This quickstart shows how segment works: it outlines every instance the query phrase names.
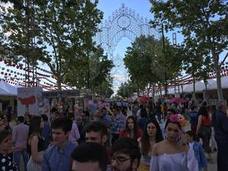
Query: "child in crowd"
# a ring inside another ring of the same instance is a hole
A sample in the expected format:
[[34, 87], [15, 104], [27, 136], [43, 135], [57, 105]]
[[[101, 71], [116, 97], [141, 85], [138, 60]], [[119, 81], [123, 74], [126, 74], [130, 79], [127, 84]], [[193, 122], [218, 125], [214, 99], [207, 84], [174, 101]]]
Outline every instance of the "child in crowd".
[[199, 171], [207, 171], [207, 162], [204, 152], [202, 145], [199, 143], [197, 139], [194, 135], [193, 131], [189, 130], [190, 131], [185, 132], [186, 140], [189, 145], [190, 148], [193, 148], [194, 154], [198, 162]]

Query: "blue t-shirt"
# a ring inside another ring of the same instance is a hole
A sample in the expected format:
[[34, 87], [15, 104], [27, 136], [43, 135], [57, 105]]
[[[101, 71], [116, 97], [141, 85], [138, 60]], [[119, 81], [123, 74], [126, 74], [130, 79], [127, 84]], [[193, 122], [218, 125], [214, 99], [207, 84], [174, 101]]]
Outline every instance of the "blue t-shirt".
[[76, 145], [68, 141], [65, 145], [63, 149], [60, 149], [58, 146], [54, 145], [49, 146], [49, 148], [45, 151], [44, 156], [43, 162], [42, 165], [42, 171], [67, 171], [71, 170], [71, 153], [72, 153], [76, 146]]

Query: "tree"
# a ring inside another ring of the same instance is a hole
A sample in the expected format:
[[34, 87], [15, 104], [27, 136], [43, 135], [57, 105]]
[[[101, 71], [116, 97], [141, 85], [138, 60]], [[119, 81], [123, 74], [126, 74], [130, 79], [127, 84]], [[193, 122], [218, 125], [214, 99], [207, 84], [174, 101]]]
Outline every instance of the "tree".
[[[40, 33], [38, 29], [38, 18], [34, 15], [34, 11], [38, 10], [37, 4], [32, 1], [26, 0], [28, 1], [8, 1], [13, 3], [15, 2], [14, 6], [5, 6], [5, 4], [1, 4], [0, 7], [1, 11], [0, 16], [1, 21], [0, 22], [1, 26], [0, 35], [1, 40], [1, 44], [4, 49], [1, 53], [11, 61], [16, 63], [22, 60], [27, 64], [27, 85], [30, 85], [30, 64], [33, 68], [33, 74], [35, 68], [37, 64], [37, 60], [46, 61], [43, 56], [42, 51], [42, 47], [40, 47]], [[34, 82], [34, 73], [33, 75], [33, 84]], [[6, 0], [1, 2], [7, 2]]]
[[110, 75], [109, 77], [108, 77], [104, 80], [102, 82], [101, 81], [99, 85], [95, 87], [94, 92], [104, 97], [108, 98], [112, 97], [111, 96], [114, 92], [112, 89], [112, 79]]
[[[58, 89], [61, 90], [61, 84], [64, 80], [65, 73], [71, 72], [69, 69], [73, 67], [74, 61], [78, 58], [85, 57], [89, 55], [86, 51], [91, 51], [95, 45], [93, 37], [98, 30], [97, 26], [100, 22], [102, 17], [102, 12], [96, 8], [98, 1], [92, 2], [89, 0], [80, 1], [70, 0], [60, 0], [40, 1], [27, 0], [23, 1], [10, 1], [14, 3], [14, 8], [8, 8], [8, 12], [5, 13], [3, 18], [4, 26], [8, 29], [3, 29], [4, 33], [11, 31], [11, 35], [8, 38], [10, 42], [17, 42], [18, 50], [27, 49], [25, 57], [30, 51], [24, 44], [25, 40], [33, 38], [33, 45], [38, 47], [40, 54], [40, 56], [32, 54], [36, 56], [36, 60], [40, 60], [42, 56], [44, 62], [49, 66], [54, 76], [57, 80]], [[23, 11], [29, 11], [32, 17], [32, 26], [36, 34], [33, 34], [24, 24], [27, 20], [21, 17], [25, 12]], [[28, 30], [25, 35], [20, 32], [25, 30]], [[20, 20], [15, 20], [20, 17]], [[23, 53], [20, 52], [18, 56]], [[23, 40], [21, 37], [23, 35]], [[11, 49], [15, 51], [17, 50]]]
[[196, 100], [195, 91], [195, 86], [196, 80], [200, 79], [200, 78], [204, 80], [205, 82], [208, 78], [208, 74], [211, 68], [210, 65], [211, 61], [206, 54], [208, 53], [203, 53], [203, 51], [197, 48], [197, 46], [192, 45], [196, 42], [188, 42], [185, 47], [184, 46], [181, 53], [183, 60], [183, 68], [185, 71], [187, 73], [191, 75], [192, 75], [193, 89], [193, 99]]
[[47, 58], [51, 58], [52, 62], [48, 63], [49, 66], [53, 73], [56, 77], [58, 82], [59, 89], [62, 81], [63, 81], [65, 74], [69, 72], [71, 68], [75, 67], [73, 62], [78, 58], [88, 58], [88, 51], [90, 51], [94, 48], [94, 43], [92, 38], [98, 30], [97, 27], [101, 20], [102, 16], [101, 11], [96, 8], [98, 2], [90, 2], [89, 0], [81, 1], [75, 1], [71, 0], [65, 1], [60, 1], [54, 0], [43, 5], [42, 8], [46, 10], [40, 11], [39, 15], [41, 20], [43, 37], [44, 37], [43, 41], [47, 43], [52, 49], [51, 53], [47, 47], [45, 53], [47, 54]]
[[[228, 17], [227, 10], [228, 12], [228, 7], [225, 1], [215, 0], [217, 1], [209, 0], [204, 0], [200, 1], [196, 0], [186, 1], [188, 0], [181, 1], [175, 0], [163, 1], [151, 0], [152, 5], [151, 12], [154, 14], [155, 20], [153, 24], [158, 26], [162, 23], [166, 23], [168, 29], [179, 28], [184, 37], [185, 41], [186, 42], [190, 41], [197, 42], [197, 48], [205, 51], [209, 50], [207, 55], [211, 57], [213, 61], [213, 68], [216, 74], [217, 80], [217, 89], [218, 99], [221, 100], [223, 99], [221, 84], [221, 79], [220, 70], [222, 65], [226, 59], [228, 55], [227, 51], [228, 43], [227, 39], [228, 29], [227, 30], [228, 22]], [[224, 58], [220, 59], [223, 53], [225, 53]]]
[[141, 36], [135, 40], [131, 47], [128, 48], [126, 55], [124, 59], [125, 66], [126, 66], [129, 72], [132, 83], [133, 82], [138, 86], [138, 90], [144, 90], [147, 86], [149, 90], [154, 85], [158, 83], [162, 84], [166, 87], [168, 85], [168, 81], [171, 81], [177, 74], [180, 70], [182, 61], [178, 60], [177, 59], [179, 51], [177, 47], [171, 46], [167, 39], [165, 40], [166, 46], [166, 51], [164, 54], [163, 51], [162, 40], [156, 40], [152, 37]]
[[133, 95], [133, 92], [134, 94], [137, 90], [137, 87], [133, 82], [129, 81], [128, 82], [122, 83], [121, 84], [117, 92], [117, 95], [123, 97], [123, 98], [127, 98]]
[[89, 89], [94, 93], [98, 93], [98, 92], [104, 95], [106, 91], [110, 91], [111, 87], [112, 79], [110, 75], [111, 75], [111, 70], [113, 66], [113, 62], [107, 58], [107, 56], [103, 54], [103, 50], [99, 47], [95, 48], [89, 54], [89, 56], [85, 57], [81, 57], [74, 60], [74, 65], [70, 66], [69, 65], [71, 72], [66, 73], [65, 77], [65, 81], [69, 83], [70, 85], [74, 85], [80, 89]]
[[140, 90], [144, 90], [145, 87], [150, 83], [156, 82], [157, 76], [152, 71], [152, 61], [156, 54], [155, 50], [157, 47], [158, 41], [153, 38], [154, 37], [148, 37], [142, 36], [138, 38], [136, 38], [135, 42], [132, 43], [132, 47], [128, 47], [127, 50], [126, 55], [124, 59], [124, 63], [127, 68], [132, 82], [136, 84], [138, 88], [138, 93], [139, 91]]

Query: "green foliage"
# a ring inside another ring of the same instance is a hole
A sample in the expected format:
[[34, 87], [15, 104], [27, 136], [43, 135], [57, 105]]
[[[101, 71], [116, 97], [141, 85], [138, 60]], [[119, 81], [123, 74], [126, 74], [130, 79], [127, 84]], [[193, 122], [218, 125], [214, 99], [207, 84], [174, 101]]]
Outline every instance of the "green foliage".
[[[38, 18], [34, 15], [33, 15], [35, 10], [39, 10], [36, 4], [32, 9], [29, 3], [25, 4], [21, 1], [17, 1], [18, 6], [16, 8], [10, 7], [6, 8], [2, 3], [0, 7], [1, 11], [0, 15], [1, 23], [1, 29], [0, 33], [1, 39], [1, 43], [4, 48], [3, 55], [11, 59], [12, 61], [17, 62], [23, 59], [28, 63], [33, 65], [37, 65], [37, 60], [45, 61], [44, 57], [43, 59], [42, 49], [37, 42], [41, 40], [39, 39], [40, 33], [38, 27]], [[24, 5], [23, 8], [18, 8], [18, 7]]]
[[122, 97], [125, 98], [129, 97], [133, 95], [133, 93], [137, 92], [137, 87], [133, 82], [129, 81], [128, 82], [122, 83], [119, 88], [117, 92], [117, 95]]
[[126, 66], [129, 72], [132, 83], [133, 81], [137, 85], [139, 90], [144, 90], [146, 86], [158, 83], [163, 83], [164, 85], [168, 81], [173, 79], [181, 69], [182, 60], [179, 56], [179, 48], [170, 45], [170, 44], [166, 39], [165, 44], [166, 44], [165, 49], [165, 53], [164, 51], [163, 44], [161, 40], [157, 40], [152, 37], [141, 36], [135, 40], [131, 47], [128, 48], [126, 55], [124, 59], [125, 66]]
[[128, 70], [130, 75], [131, 80], [138, 83], [137, 84], [139, 89], [144, 89], [146, 85], [150, 82], [155, 82], [157, 77], [152, 71], [152, 65], [151, 67], [153, 57], [155, 57], [155, 52], [152, 50], [158, 48], [154, 45], [158, 45], [155, 43], [159, 43], [152, 37], [148, 37], [142, 36], [138, 38], [137, 37], [134, 43], [132, 43], [132, 47], [128, 47], [127, 50], [126, 55], [124, 59], [124, 63]]
[[68, 72], [65, 76], [65, 81], [69, 83], [70, 84], [74, 85], [80, 89], [87, 88], [85, 89], [90, 89], [95, 93], [106, 95], [111, 93], [112, 81], [110, 72], [113, 66], [113, 62], [106, 57], [103, 53], [102, 49], [98, 47], [89, 53], [89, 55], [84, 57], [78, 58], [74, 61], [75, 65], [69, 65], [71, 72]]
[[[194, 0], [182, 0], [184, 1], [174, 0], [163, 1], [157, 0], [151, 0], [152, 7], [151, 11], [154, 15], [155, 21], [151, 22], [153, 26], [158, 27], [162, 24], [166, 25], [167, 30], [172, 29], [179, 28], [184, 37], [184, 43], [187, 48], [192, 48], [198, 51], [195, 56], [194, 62], [192, 57], [188, 63], [198, 63], [199, 57], [204, 59], [200, 59], [200, 61], [204, 61], [206, 58], [210, 57], [213, 62], [213, 68], [216, 73], [218, 80], [220, 80], [220, 68], [223, 63], [227, 57], [228, 43], [227, 39], [228, 31], [228, 17], [227, 13], [228, 9], [227, 1], [217, 0], [213, 1], [209, 0], [200, 0], [202, 1]], [[221, 81], [218, 81], [218, 99], [222, 99], [223, 98], [221, 90]], [[220, 59], [222, 51], [226, 53], [223, 59]], [[197, 69], [198, 64], [194, 65]]]
[[70, 0], [61, 0], [37, 1], [27, 0], [25, 1], [10, 1], [14, 4], [14, 8], [9, 8], [5, 9], [2, 5], [3, 12], [1, 14], [3, 33], [11, 32], [11, 36], [3, 36], [6, 43], [6, 47], [11, 51], [15, 58], [19, 59], [19, 57], [34, 61], [42, 61], [48, 64], [53, 74], [57, 80], [58, 88], [61, 89], [61, 84], [64, 80], [65, 74], [72, 71], [70, 69], [76, 64], [75, 60], [88, 57], [88, 52], [92, 51], [96, 49], [95, 44], [92, 38], [98, 30], [98, 25], [102, 18], [102, 12], [97, 9], [97, 1], [93, 2], [89, 0], [80, 1]]

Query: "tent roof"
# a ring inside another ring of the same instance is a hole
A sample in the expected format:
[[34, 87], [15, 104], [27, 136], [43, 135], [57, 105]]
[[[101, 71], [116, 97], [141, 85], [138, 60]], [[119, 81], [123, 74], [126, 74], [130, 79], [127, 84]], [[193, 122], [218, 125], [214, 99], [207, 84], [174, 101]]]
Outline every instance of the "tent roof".
[[3, 81], [0, 81], [0, 95], [3, 96], [17, 96], [17, 87], [13, 86], [12, 85], [7, 83]]
[[[221, 84], [222, 88], [228, 88], [228, 76], [224, 77], [221, 77]], [[208, 86], [208, 89], [211, 90], [217, 89], [217, 83], [215, 79], [214, 82], [210, 85], [212, 86]]]
[[[217, 84], [216, 79], [210, 79], [206, 80], [208, 81], [207, 89], [209, 90], [213, 90], [217, 89]], [[201, 92], [205, 90], [205, 85], [203, 81], [201, 80], [202, 81], [197, 81], [195, 85], [196, 92]], [[192, 83], [190, 84], [184, 85], [183, 88], [183, 92], [187, 92], [188, 93], [193, 92], [193, 85]], [[228, 88], [228, 76], [224, 76], [226, 77], [221, 77], [221, 80], [222, 88]]]
[[[210, 90], [216, 90], [217, 88], [217, 84], [216, 79], [210, 79], [206, 80], [208, 81], [207, 89]], [[203, 81], [202, 80], [200, 81], [196, 81], [195, 86], [195, 91], [197, 92], [201, 92], [205, 90], [205, 85]], [[188, 93], [194, 92], [193, 91], [193, 85], [192, 83], [190, 84], [183, 85], [183, 92]], [[223, 89], [227, 89], [228, 87], [228, 76], [224, 76], [226, 77], [221, 77], [221, 84]], [[168, 94], [175, 94], [174, 87], [170, 87], [169, 89], [168, 87]], [[162, 91], [162, 94], [164, 94], [164, 91]]]

